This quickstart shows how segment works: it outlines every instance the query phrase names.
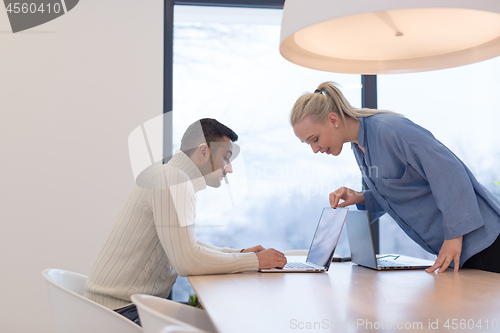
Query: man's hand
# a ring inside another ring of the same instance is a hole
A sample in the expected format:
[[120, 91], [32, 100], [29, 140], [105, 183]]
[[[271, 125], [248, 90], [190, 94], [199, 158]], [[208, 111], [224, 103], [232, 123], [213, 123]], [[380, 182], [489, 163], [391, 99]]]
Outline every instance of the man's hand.
[[[344, 207], [355, 204], [359, 204], [364, 205], [364, 197], [362, 193], [353, 190], [345, 187], [341, 187], [329, 195], [330, 204], [332, 208]], [[345, 201], [339, 204], [340, 199]]]
[[444, 240], [443, 244], [440, 251], [437, 259], [432, 267], [426, 269], [427, 273], [433, 272], [439, 268], [438, 273], [442, 273], [447, 269], [452, 261], [454, 261], [454, 270], [456, 273], [459, 269], [461, 252], [462, 248], [462, 244], [463, 236], [462, 236], [449, 240]]
[[255, 246], [250, 248], [244, 249], [240, 252], [245, 253], [251, 252], [255, 253], [258, 253], [262, 251], [266, 250], [263, 246], [259, 245]]
[[266, 250], [258, 252], [257, 255], [259, 262], [259, 269], [279, 268], [283, 268], [287, 261], [287, 260], [284, 254], [272, 248]]

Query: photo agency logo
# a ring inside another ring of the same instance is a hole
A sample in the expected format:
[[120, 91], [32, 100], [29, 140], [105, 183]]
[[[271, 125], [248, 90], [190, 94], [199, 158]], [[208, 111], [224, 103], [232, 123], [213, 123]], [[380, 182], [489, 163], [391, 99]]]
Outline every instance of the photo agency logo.
[[29, 29], [38, 26], [55, 19], [65, 14], [75, 7], [80, 0], [41, 0], [34, 0], [27, 2], [4, 0], [4, 3], [13, 33], [15, 33]]
[[[196, 204], [196, 212], [194, 219], [189, 219], [187, 213], [178, 214], [180, 226], [187, 226], [195, 223], [199, 226], [224, 226], [220, 215], [234, 208], [245, 200], [248, 194], [248, 182], [244, 160], [240, 148], [236, 143], [220, 142], [206, 142], [205, 134], [200, 121], [192, 123], [184, 134], [181, 141], [181, 148], [185, 151], [175, 150], [172, 156], [164, 152], [164, 125], [171, 123], [172, 111], [149, 120], [134, 129], [128, 137], [128, 144], [130, 160], [133, 175], [137, 186], [151, 192], [171, 197], [167, 201], [172, 204], [177, 212], [184, 212], [187, 206], [186, 201], [195, 200]], [[195, 165], [194, 160], [187, 156], [195, 156], [200, 145], [209, 147], [207, 159], [203, 161], [196, 159], [199, 164]], [[205, 184], [195, 194], [195, 199], [190, 196], [197, 184]]]

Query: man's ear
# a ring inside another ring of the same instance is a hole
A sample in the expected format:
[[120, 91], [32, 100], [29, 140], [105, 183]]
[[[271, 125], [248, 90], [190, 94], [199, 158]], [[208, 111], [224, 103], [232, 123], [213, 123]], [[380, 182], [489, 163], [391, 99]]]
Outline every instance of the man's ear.
[[210, 150], [207, 144], [205, 143], [201, 143], [197, 150], [199, 160], [203, 162], [204, 164], [210, 157]]

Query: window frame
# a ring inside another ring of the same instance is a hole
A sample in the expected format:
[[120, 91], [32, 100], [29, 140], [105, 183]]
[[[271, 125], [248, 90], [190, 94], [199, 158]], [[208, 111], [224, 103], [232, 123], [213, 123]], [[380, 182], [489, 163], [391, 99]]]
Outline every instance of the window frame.
[[[169, 157], [173, 155], [173, 119], [172, 115], [173, 107], [173, 49], [174, 37], [173, 33], [174, 29], [174, 5], [208, 6], [252, 8], [283, 9], [285, 0], [177, 0], [164, 0], [164, 87], [163, 92], [164, 134], [164, 145], [163, 149], [164, 163], [168, 161]], [[377, 108], [377, 79], [376, 75], [361, 75], [362, 85], [362, 108]], [[374, 241], [375, 252], [379, 253], [380, 244], [379, 229], [378, 219], [371, 224]]]

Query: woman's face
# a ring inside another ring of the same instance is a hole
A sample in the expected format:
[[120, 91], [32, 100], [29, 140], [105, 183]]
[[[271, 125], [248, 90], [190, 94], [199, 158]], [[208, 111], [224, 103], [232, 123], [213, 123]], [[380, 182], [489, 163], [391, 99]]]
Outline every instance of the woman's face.
[[295, 134], [301, 141], [310, 145], [314, 153], [318, 153], [319, 152], [329, 154], [336, 156], [340, 154], [344, 142], [343, 137], [344, 131], [339, 118], [336, 114], [332, 113], [328, 117], [323, 123], [315, 123], [308, 117], [305, 118], [300, 122], [294, 125], [293, 128]]

